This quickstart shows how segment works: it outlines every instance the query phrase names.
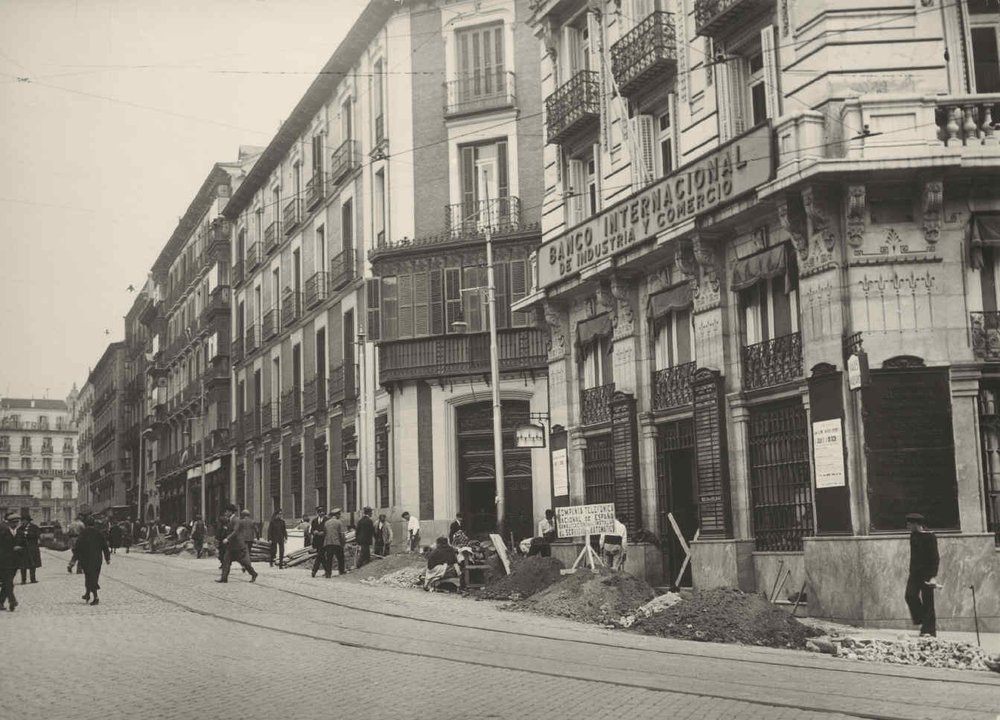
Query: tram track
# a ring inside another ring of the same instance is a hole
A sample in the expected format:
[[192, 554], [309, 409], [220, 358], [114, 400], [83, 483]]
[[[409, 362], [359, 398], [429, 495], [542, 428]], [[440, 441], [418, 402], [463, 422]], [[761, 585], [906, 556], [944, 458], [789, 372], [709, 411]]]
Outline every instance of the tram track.
[[[514, 668], [508, 663], [450, 657], [447, 653], [384, 647], [342, 638], [332, 638], [211, 611], [146, 589], [135, 584], [109, 575], [108, 578], [146, 596], [200, 616], [240, 625], [333, 644], [352, 649], [363, 649], [419, 659], [436, 660], [569, 680], [580, 680], [612, 686], [670, 693], [710, 699], [860, 718], [883, 718], [887, 720], [907, 720], [918, 715], [922, 704], [894, 700], [901, 713], [871, 713], [775, 699], [759, 700], [742, 696], [738, 693], [717, 693], [664, 686], [638, 680], [628, 681], [597, 677], [588, 677], [551, 670]], [[360, 614], [389, 619], [448, 627], [466, 632], [475, 631], [522, 639], [606, 649], [640, 655], [676, 656], [704, 660], [713, 658], [739, 664], [789, 668], [797, 671], [834, 672], [910, 681], [916, 683], [926, 682], [926, 678], [902, 676], [898, 674], [864, 669], [802, 666], [759, 658], [732, 658], [701, 654], [675, 649], [626, 647], [591, 639], [577, 639], [520, 630], [509, 630], [454, 622], [359, 606], [346, 602], [318, 597], [258, 580], [256, 585], [270, 592], [282, 594]], [[399, 635], [325, 620], [308, 620], [326, 629], [339, 630], [385, 640], [398, 639]], [[222, 600], [251, 612], [261, 612], [261, 607], [206, 591], [199, 593], [216, 601]], [[476, 650], [468, 645], [435, 640], [432, 644], [443, 649], [470, 652]], [[759, 691], [772, 689], [760, 684], [740, 682], [730, 677], [724, 684]], [[817, 692], [835, 703], [856, 696], [837, 692]], [[953, 681], [966, 685], [996, 687], [991, 682], [957, 678]], [[134, 558], [162, 568], [180, 571], [181, 567], [171, 567], [137, 554]], [[587, 663], [575, 660], [574, 664], [596, 672], [607, 666], [602, 663]], [[539, 658], [512, 650], [505, 650], [505, 656]], [[672, 678], [703, 681], [702, 677], [671, 674]], [[186, 568], [206, 575], [210, 573], [195, 568]]]

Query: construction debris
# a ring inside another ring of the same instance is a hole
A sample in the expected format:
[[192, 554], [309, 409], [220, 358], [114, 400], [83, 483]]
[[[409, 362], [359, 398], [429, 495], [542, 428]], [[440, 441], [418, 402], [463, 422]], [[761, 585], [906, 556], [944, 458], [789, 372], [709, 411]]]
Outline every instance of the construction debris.
[[645, 604], [639, 607], [635, 612], [622, 617], [619, 622], [621, 626], [627, 628], [632, 626], [638, 618], [649, 618], [682, 600], [681, 594], [672, 592], [668, 592], [657, 597]]
[[379, 585], [406, 588], [417, 586], [421, 584], [425, 570], [425, 567], [405, 567], [378, 577], [364, 578], [359, 581], [367, 585]]
[[574, 574], [565, 576], [562, 580], [511, 607], [551, 616], [565, 617], [581, 621], [616, 627], [623, 616], [634, 613], [636, 609], [655, 597], [655, 591], [643, 580], [625, 573], [612, 571], [603, 566], [594, 571], [581, 570]]
[[805, 645], [806, 649], [852, 660], [966, 670], [992, 670], [991, 664], [1000, 666], [1000, 659], [995, 660], [983, 649], [970, 644], [943, 640], [934, 637], [902, 638], [896, 640], [861, 638], [849, 636], [823, 636], [810, 639]]
[[479, 599], [508, 600], [520, 600], [531, 596], [547, 588], [562, 579], [561, 571], [565, 566], [559, 559], [536, 556], [530, 557], [512, 556], [511, 575], [490, 575], [486, 585], [479, 594]]

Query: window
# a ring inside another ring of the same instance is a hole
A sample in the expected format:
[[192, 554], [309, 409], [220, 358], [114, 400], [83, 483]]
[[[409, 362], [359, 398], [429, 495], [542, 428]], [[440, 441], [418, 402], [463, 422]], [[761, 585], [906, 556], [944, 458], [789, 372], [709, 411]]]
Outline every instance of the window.
[[386, 508], [390, 506], [389, 452], [387, 415], [383, 413], [376, 416], [374, 425], [375, 461], [376, 490], [379, 508]]
[[374, 121], [374, 142], [377, 146], [384, 140], [385, 136], [384, 105], [384, 64], [381, 58], [374, 62], [373, 66], [372, 81], [372, 113]]
[[382, 332], [383, 339], [394, 339], [398, 337], [398, 317], [399, 313], [398, 302], [398, 279], [394, 276], [383, 277], [381, 284], [382, 306]]
[[9, 469], [9, 459], [6, 457], [0, 457], [0, 470], [5, 470]]
[[52, 495], [52, 485], [51, 481], [42, 481], [42, 499], [51, 499]]
[[740, 292], [740, 305], [743, 311], [743, 326], [745, 345], [752, 345], [798, 332], [797, 287], [786, 288], [786, 277], [780, 276], [763, 280]]
[[370, 278], [365, 280], [366, 288], [367, 326], [367, 332], [368, 336], [371, 341], [376, 341], [381, 339], [381, 282], [379, 278]]
[[323, 169], [323, 138], [322, 134], [317, 134], [312, 137], [311, 150], [312, 176], [314, 179], [322, 175]]
[[52, 513], [50, 507], [42, 507], [42, 522], [47, 523], [51, 522], [52, 518]]
[[581, 381], [585, 390], [604, 386], [614, 382], [613, 377], [611, 343], [608, 336], [598, 336], [581, 349]]
[[31, 485], [30, 481], [20, 481], [20, 491], [21, 495], [31, 495]]
[[671, 368], [693, 361], [693, 327], [690, 307], [682, 310], [676, 310], [668, 313], [656, 321], [653, 326], [654, 342], [654, 361], [656, 370]]
[[5, 480], [0, 480], [0, 496], [4, 496], [9, 494], [9, 481]]
[[511, 213], [507, 140], [460, 147], [461, 202], [457, 217], [452, 217], [453, 227], [469, 232], [480, 231], [487, 227], [496, 229], [508, 225], [511, 220]]
[[63, 470], [68, 472], [73, 470], [73, 462], [74, 462], [72, 458], [64, 458], [62, 464]]
[[675, 111], [675, 95], [671, 94], [668, 99], [668, 109], [657, 118], [657, 146], [658, 150], [657, 159], [658, 163], [657, 174], [660, 178], [669, 174], [676, 168], [676, 161], [674, 131], [676, 124], [674, 120]]
[[506, 92], [503, 24], [494, 24], [488, 26], [459, 31], [456, 36], [458, 76], [456, 101], [461, 105]]
[[745, 131], [768, 118], [777, 118], [781, 112], [778, 82], [777, 54], [775, 47], [775, 26], [767, 25], [761, 29], [757, 37], [724, 53], [727, 61], [716, 66], [720, 76], [727, 76], [716, 85], [720, 107], [720, 127], [724, 141]]
[[71, 499], [73, 496], [73, 482], [63, 482], [63, 490], [62, 497], [65, 499]]
[[0, 452], [5, 452], [9, 451], [10, 445], [10, 440], [9, 436], [0, 436]]
[[32, 459], [24, 456], [21, 460], [21, 470], [32, 470]]
[[385, 243], [385, 229], [386, 225], [385, 218], [386, 211], [385, 190], [385, 177], [384, 170], [380, 169], [375, 174], [373, 180], [373, 195], [374, 199], [373, 206], [374, 236], [377, 247], [383, 247]]
[[582, 222], [599, 210], [599, 183], [597, 158], [598, 146], [589, 146], [583, 154], [567, 159], [564, 171], [564, 193], [567, 225], [574, 226]]
[[979, 94], [1000, 92], [1000, 54], [997, 49], [1000, 44], [1000, 4], [995, 0], [968, 0], [967, 4], [969, 43], [972, 59], [972, 91]]
[[576, 73], [591, 69], [591, 49], [590, 44], [589, 13], [584, 12], [571, 22], [563, 26], [562, 51], [565, 75], [564, 82], [573, 77]]
[[353, 200], [345, 200], [341, 209], [341, 226], [342, 248], [344, 255], [345, 271], [352, 272], [354, 268], [354, 249], [355, 245], [354, 234]]
[[52, 459], [49, 457], [43, 457], [42, 460], [42, 470], [51, 471], [53, 468], [52, 463]]
[[343, 101], [341, 108], [341, 139], [343, 143], [353, 139], [353, 100], [349, 97]]
[[275, 185], [272, 189], [272, 203], [270, 215], [272, 222], [276, 222], [280, 216], [281, 209], [281, 195], [280, 186]]
[[32, 453], [32, 447], [31, 438], [27, 436], [22, 436], [21, 441], [21, 453]]
[[316, 228], [314, 245], [315, 249], [315, 266], [318, 272], [323, 272], [327, 264], [327, 251], [325, 233], [325, 228], [321, 225]]

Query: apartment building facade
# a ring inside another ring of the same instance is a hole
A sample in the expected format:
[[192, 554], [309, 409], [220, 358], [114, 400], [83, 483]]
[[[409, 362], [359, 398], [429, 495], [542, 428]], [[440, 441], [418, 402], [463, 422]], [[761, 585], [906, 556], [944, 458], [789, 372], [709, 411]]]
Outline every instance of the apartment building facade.
[[125, 412], [125, 343], [118, 341], [109, 344], [88, 377], [88, 383], [93, 387], [94, 399], [91, 408], [93, 435], [91, 442], [93, 464], [88, 477], [89, 507], [94, 514], [125, 506], [128, 475], [124, 454]]
[[93, 415], [94, 389], [88, 378], [79, 390], [77, 398], [72, 408], [71, 422], [77, 427], [77, 434], [76, 444], [77, 452], [77, 487], [79, 496], [79, 489], [83, 489], [81, 504], [89, 504], [89, 487], [90, 475], [93, 470]]
[[77, 427], [73, 422], [69, 403], [76, 404], [78, 393], [75, 386], [66, 400], [23, 398], [0, 398], [0, 512], [19, 511], [30, 514], [36, 523], [58, 522], [64, 526], [72, 519], [78, 498], [76, 452]]
[[[785, 592], [806, 588], [810, 614], [887, 626], [905, 625], [902, 592], [907, 566], [906, 512], [923, 512], [939, 534], [943, 566], [955, 588], [976, 584], [980, 597], [997, 596], [996, 363], [996, 306], [993, 259], [1000, 194], [988, 180], [1000, 164], [995, 124], [1000, 94], [995, 2], [873, 4], [752, 0], [642, 0], [607, 2], [533, 1], [532, 24], [540, 41], [546, 132], [543, 244], [533, 259], [532, 292], [515, 308], [541, 307], [551, 334], [548, 362], [553, 423], [568, 430], [552, 447], [565, 447], [569, 481], [556, 503], [614, 502], [632, 531], [648, 534], [628, 552], [630, 567], [655, 582], [770, 589], [783, 568], [791, 569]], [[938, 598], [942, 627], [972, 627], [971, 595], [957, 589]]]

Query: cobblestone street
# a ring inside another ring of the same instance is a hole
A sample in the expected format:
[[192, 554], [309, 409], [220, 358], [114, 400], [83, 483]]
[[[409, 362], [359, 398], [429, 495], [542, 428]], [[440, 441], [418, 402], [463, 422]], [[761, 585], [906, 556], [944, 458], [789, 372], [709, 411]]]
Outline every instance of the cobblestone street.
[[38, 585], [17, 586], [21, 605], [15, 613], [0, 613], [0, 633], [17, 657], [0, 676], [0, 694], [20, 718], [32, 719], [73, 713], [76, 718], [164, 717], [180, 711], [203, 717], [273, 717], [323, 705], [355, 717], [434, 718], [830, 718], [852, 717], [994, 719], [1000, 704], [1000, 683], [990, 674], [894, 668], [774, 650], [691, 643], [632, 635], [550, 619], [503, 612], [490, 603], [312, 578], [305, 571], [264, 568], [256, 585], [237, 573], [227, 586], [216, 584], [216, 561], [118, 553], [102, 577], [102, 604], [93, 608], [81, 601], [82, 577], [65, 573], [64, 556], [46, 551]]

